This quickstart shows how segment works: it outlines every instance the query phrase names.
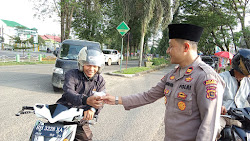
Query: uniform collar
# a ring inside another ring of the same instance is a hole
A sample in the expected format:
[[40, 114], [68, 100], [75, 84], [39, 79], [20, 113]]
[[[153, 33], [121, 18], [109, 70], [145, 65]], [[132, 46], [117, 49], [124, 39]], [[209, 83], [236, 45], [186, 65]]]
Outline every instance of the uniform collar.
[[185, 76], [183, 75], [191, 75], [194, 71], [194, 70], [198, 65], [201, 61], [202, 62], [201, 58], [202, 57], [198, 56], [193, 63], [183, 68], [182, 69], [179, 65], [178, 67], [175, 72], [176, 72], [176, 78], [175, 76], [176, 80], [177, 80], [183, 77]]

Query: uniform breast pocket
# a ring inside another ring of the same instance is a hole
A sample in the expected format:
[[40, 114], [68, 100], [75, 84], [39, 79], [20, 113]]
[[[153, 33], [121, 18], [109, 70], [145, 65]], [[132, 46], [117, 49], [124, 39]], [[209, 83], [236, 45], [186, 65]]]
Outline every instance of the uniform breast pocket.
[[177, 91], [174, 96], [175, 98], [175, 104], [174, 108], [175, 106], [174, 112], [184, 114], [191, 115], [192, 113], [192, 93], [189, 93], [181, 91]]

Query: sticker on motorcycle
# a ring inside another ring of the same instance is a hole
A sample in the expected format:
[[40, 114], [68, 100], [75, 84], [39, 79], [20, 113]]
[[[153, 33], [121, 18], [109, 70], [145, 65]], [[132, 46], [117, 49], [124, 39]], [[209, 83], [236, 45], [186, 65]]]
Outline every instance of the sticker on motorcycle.
[[34, 129], [34, 134], [37, 135], [41, 136], [52, 137], [61, 138], [63, 134], [64, 129], [62, 125], [57, 125], [48, 123], [44, 123], [40, 121], [39, 120]]

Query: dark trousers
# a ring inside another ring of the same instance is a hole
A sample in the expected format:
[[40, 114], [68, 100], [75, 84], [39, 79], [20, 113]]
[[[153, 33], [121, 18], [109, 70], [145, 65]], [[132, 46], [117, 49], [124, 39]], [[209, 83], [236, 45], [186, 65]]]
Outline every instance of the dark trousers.
[[92, 139], [93, 135], [91, 130], [90, 129], [89, 124], [85, 124], [81, 125], [83, 124], [78, 124], [77, 127], [77, 129], [74, 141], [92, 141]]

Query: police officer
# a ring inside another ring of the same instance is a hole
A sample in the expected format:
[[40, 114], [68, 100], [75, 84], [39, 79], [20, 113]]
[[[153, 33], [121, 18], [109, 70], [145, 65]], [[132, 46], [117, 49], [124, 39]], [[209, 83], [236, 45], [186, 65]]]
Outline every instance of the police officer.
[[180, 64], [176, 68], [169, 73], [165, 75], [157, 85], [146, 92], [127, 96], [117, 97], [110, 95], [103, 97], [105, 103], [110, 104], [121, 104], [128, 110], [151, 103], [163, 97], [165, 98], [166, 111], [165, 114], [165, 141], [211, 141], [215, 140], [218, 127], [222, 100], [222, 95], [224, 91], [224, 83], [220, 76], [208, 65], [203, 62], [197, 52], [197, 45], [204, 28], [189, 24], [172, 24], [168, 26], [169, 30], [169, 47], [166, 52], [170, 55], [170, 60], [172, 64]]
[[93, 119], [94, 115], [99, 113], [102, 106], [102, 102], [98, 96], [93, 96], [94, 91], [99, 92], [105, 91], [105, 82], [104, 78], [100, 75], [101, 71], [104, 66], [104, 56], [101, 50], [89, 47], [85, 47], [80, 50], [78, 57], [78, 69], [73, 69], [65, 73], [65, 81], [63, 87], [64, 92], [61, 98], [56, 102], [58, 103], [67, 106], [68, 108], [75, 107], [84, 109], [84, 117], [82, 121], [78, 123], [77, 130], [75, 138], [75, 141], [79, 141], [92, 140], [92, 132], [89, 127], [86, 121]]

